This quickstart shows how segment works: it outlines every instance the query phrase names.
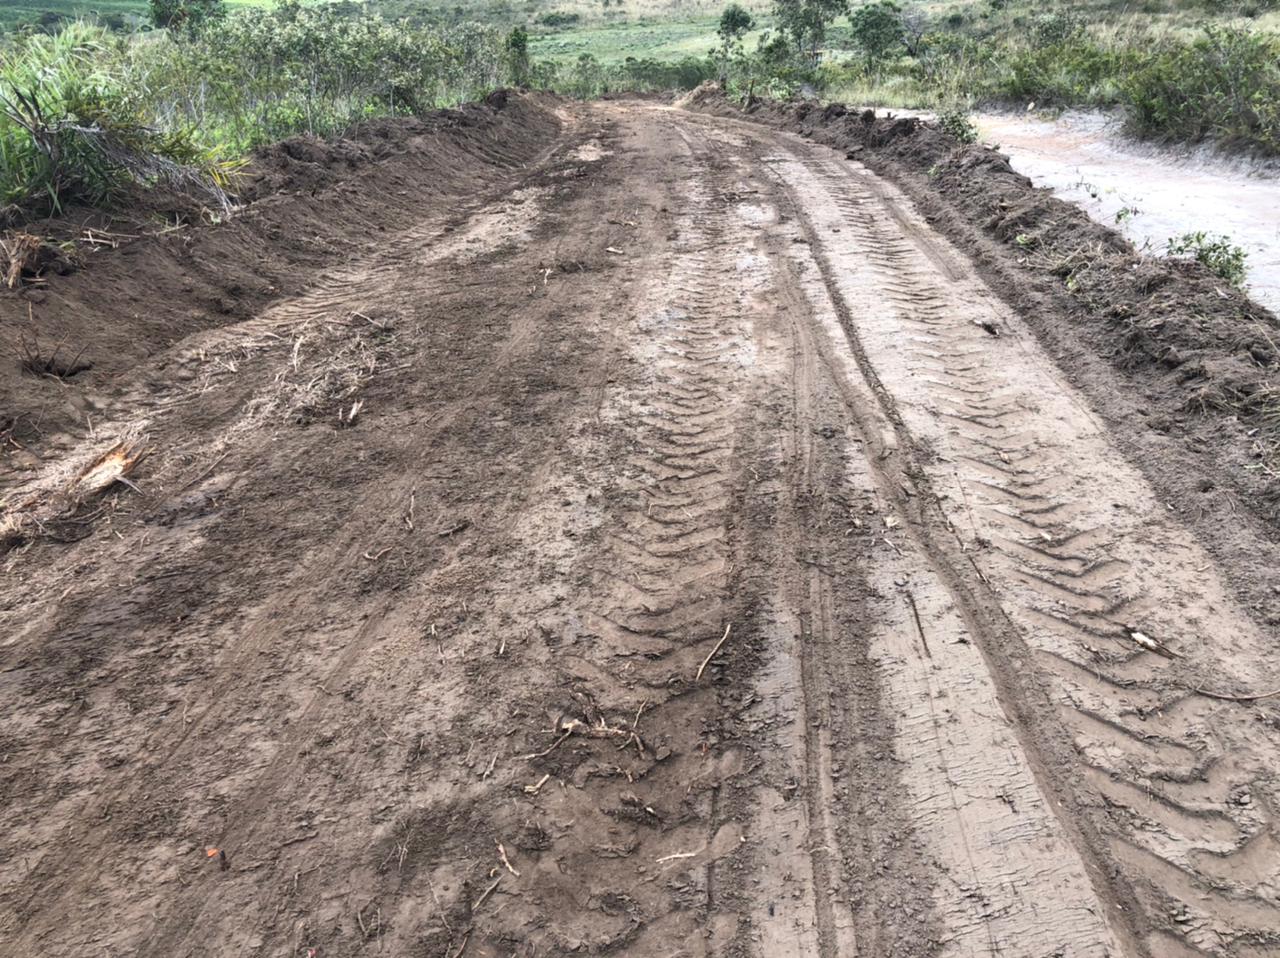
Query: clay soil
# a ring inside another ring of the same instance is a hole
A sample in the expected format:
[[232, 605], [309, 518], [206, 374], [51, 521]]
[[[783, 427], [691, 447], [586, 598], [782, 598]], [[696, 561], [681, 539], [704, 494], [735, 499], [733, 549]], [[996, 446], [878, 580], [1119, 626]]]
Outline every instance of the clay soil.
[[[682, 104], [625, 100], [578, 104], [512, 92], [458, 112], [371, 127], [351, 142], [286, 142], [260, 157], [248, 204], [226, 224], [164, 229], [139, 219], [76, 271], [0, 297], [0, 338], [15, 346], [0, 377], [4, 554], [0, 556], [0, 954], [19, 956], [976, 956], [1259, 956], [1280, 954], [1280, 732], [1275, 523], [1265, 431], [1274, 319], [1200, 273], [1148, 263], [1106, 231], [1079, 235], [1090, 269], [1062, 268], [1074, 221], [984, 152], [849, 116], [738, 109], [709, 93]], [[38, 339], [84, 367], [36, 374], [19, 345]], [[119, 482], [107, 467], [144, 455]], [[976, 214], [997, 196], [1004, 216]]]

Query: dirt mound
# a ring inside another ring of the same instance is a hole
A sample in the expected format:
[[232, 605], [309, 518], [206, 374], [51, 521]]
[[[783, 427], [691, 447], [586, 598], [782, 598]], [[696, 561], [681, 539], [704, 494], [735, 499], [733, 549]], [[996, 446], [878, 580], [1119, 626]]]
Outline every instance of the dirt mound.
[[[26, 224], [25, 232], [44, 238], [49, 248], [75, 243], [84, 267], [63, 277], [51, 269], [0, 294], [0, 429], [0, 434], [25, 445], [93, 416], [93, 404], [85, 392], [104, 386], [142, 360], [191, 333], [244, 319], [275, 299], [300, 292], [317, 268], [342, 263], [367, 248], [373, 234], [401, 229], [468, 196], [482, 197], [506, 174], [528, 162], [553, 139], [561, 126], [548, 97], [501, 92], [482, 102], [421, 117], [372, 121], [337, 142], [299, 136], [259, 151], [239, 192], [245, 204], [228, 223], [214, 226], [191, 199], [151, 190], [126, 212], [111, 218], [92, 211], [75, 211], [62, 218]], [[38, 375], [28, 358], [80, 356], [75, 390], [66, 389], [68, 377]]]
[[675, 106], [685, 108], [693, 108], [710, 107], [716, 104], [725, 102], [722, 88], [717, 82], [708, 80], [701, 83], [694, 89], [676, 99]]
[[1113, 409], [1117, 418], [1141, 417], [1149, 429], [1175, 438], [1204, 463], [1208, 474], [1225, 474], [1231, 487], [1270, 524], [1280, 523], [1280, 481], [1275, 470], [1280, 432], [1280, 320], [1197, 263], [1146, 256], [1119, 233], [1093, 221], [1083, 210], [1054, 196], [1011, 168], [1007, 157], [988, 147], [964, 144], [930, 124], [908, 117], [878, 117], [872, 110], [852, 111], [840, 104], [752, 102], [743, 109], [709, 85], [685, 104], [700, 111], [755, 120], [837, 147], [904, 188], [929, 221], [970, 253], [986, 270], [988, 283], [1025, 315], [1039, 336], [1066, 357], [1060, 360], [1081, 378], [1098, 374], [1092, 357], [1103, 357], [1130, 393], [1128, 406]]

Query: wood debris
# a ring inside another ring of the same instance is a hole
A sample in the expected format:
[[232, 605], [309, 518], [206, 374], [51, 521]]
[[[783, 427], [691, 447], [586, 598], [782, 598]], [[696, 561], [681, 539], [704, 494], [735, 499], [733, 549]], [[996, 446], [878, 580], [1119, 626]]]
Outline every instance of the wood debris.
[[720, 650], [728, 638], [731, 630], [731, 623], [727, 625], [723, 635], [699, 666], [695, 676], [695, 682], [700, 680], [706, 667]]

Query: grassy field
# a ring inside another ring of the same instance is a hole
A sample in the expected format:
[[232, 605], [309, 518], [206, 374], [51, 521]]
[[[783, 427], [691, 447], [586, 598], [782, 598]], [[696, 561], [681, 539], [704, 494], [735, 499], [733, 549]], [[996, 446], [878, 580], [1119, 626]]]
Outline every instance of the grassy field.
[[[540, 31], [532, 34], [530, 48], [535, 58], [575, 59], [582, 54], [588, 54], [605, 63], [623, 60], [629, 57], [674, 60], [688, 56], [703, 57], [717, 44], [716, 28], [717, 19], [711, 15], [678, 20], [651, 17], [586, 24], [569, 29]], [[748, 44], [753, 47], [761, 31], [757, 30], [747, 37]]]
[[[25, 24], [35, 24], [47, 13], [67, 18], [96, 17], [108, 23], [129, 26], [147, 19], [148, 0], [0, 0], [0, 30], [9, 29]], [[270, 4], [271, 0], [228, 0], [228, 6], [233, 7]]]

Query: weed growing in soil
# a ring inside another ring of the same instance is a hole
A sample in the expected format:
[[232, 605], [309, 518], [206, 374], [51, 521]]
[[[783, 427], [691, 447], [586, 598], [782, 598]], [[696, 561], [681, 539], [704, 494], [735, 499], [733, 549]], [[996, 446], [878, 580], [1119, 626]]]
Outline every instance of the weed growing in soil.
[[977, 128], [969, 117], [968, 113], [960, 109], [953, 108], [940, 113], [938, 119], [938, 124], [941, 129], [963, 144], [972, 144], [977, 142], [979, 134]]
[[1231, 243], [1230, 238], [1224, 235], [1213, 236], [1201, 231], [1187, 233], [1169, 240], [1167, 248], [1168, 255], [1178, 257], [1189, 257], [1200, 263], [1216, 275], [1237, 287], [1243, 287], [1246, 275], [1245, 264], [1247, 254], [1244, 249]]

